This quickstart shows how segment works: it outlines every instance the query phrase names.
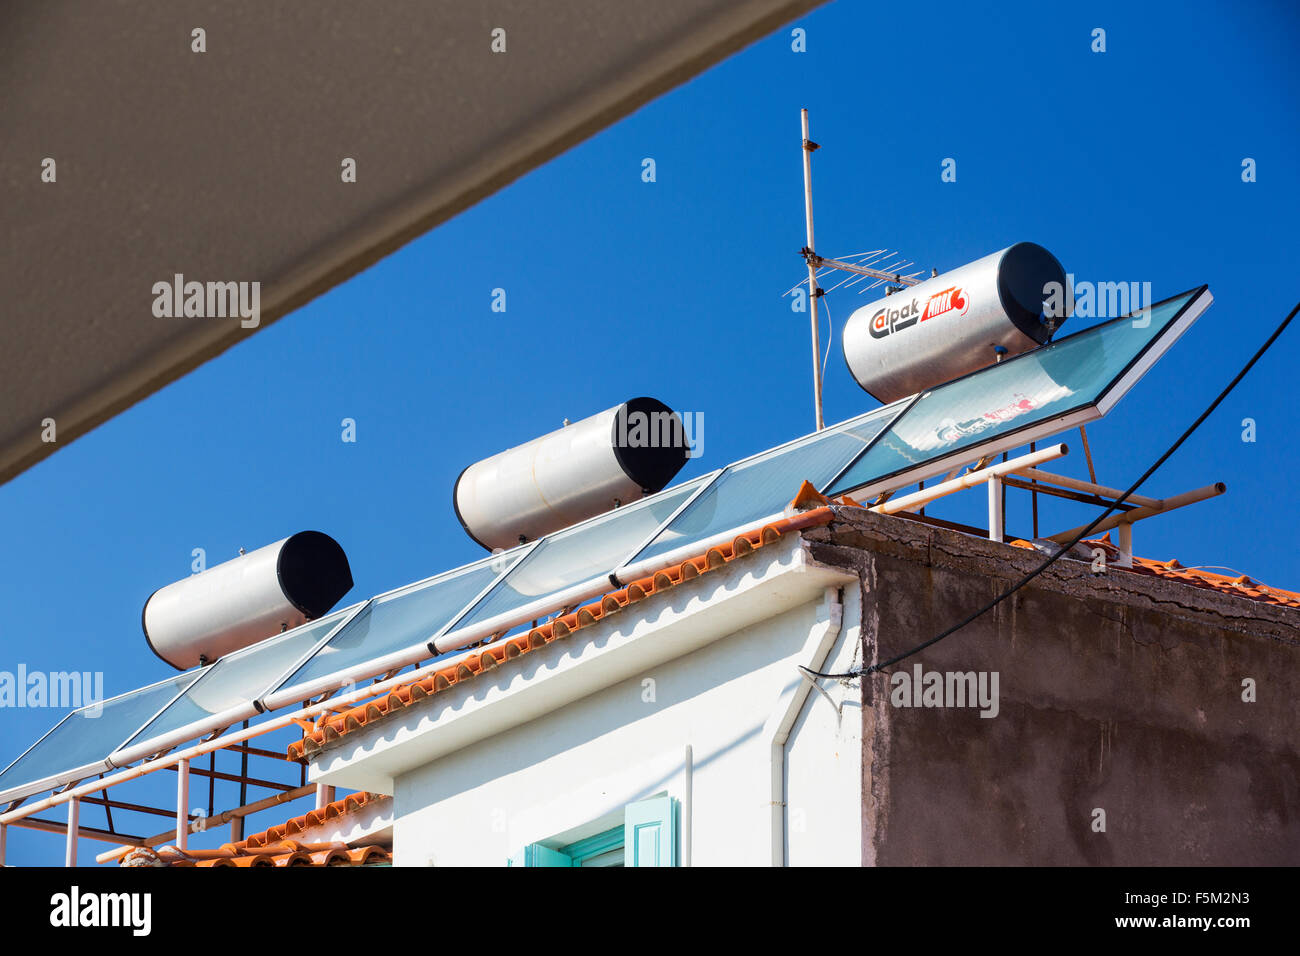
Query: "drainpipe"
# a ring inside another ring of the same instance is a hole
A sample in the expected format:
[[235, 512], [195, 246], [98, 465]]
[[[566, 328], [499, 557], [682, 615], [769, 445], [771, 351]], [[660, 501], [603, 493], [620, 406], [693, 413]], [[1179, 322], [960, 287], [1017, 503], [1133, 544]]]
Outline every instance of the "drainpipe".
[[693, 799], [693, 748], [690, 744], [685, 747], [684, 772], [684, 788], [681, 811], [682, 815], [681, 825], [682, 829], [682, 849], [680, 863], [681, 867], [690, 867], [692, 863]]
[[[771, 741], [771, 814], [772, 866], [784, 866], [787, 813], [785, 779], [785, 748], [794, 727], [814, 686], [813, 680], [799, 671], [800, 683], [795, 687], [784, 712], [777, 723]], [[820, 672], [841, 634], [843, 619], [843, 588], [828, 588], [825, 593], [828, 615], [822, 626], [822, 634], [815, 639], [810, 635], [809, 643], [815, 642], [812, 658], [804, 664], [809, 670]]]

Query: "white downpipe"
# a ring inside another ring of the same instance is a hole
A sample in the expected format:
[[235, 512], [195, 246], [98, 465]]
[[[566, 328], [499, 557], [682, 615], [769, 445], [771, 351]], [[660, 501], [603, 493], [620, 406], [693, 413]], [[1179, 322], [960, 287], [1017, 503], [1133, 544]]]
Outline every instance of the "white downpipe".
[[[785, 707], [774, 714], [775, 726], [770, 719], [768, 725], [772, 730], [770, 739], [771, 823], [771, 857], [773, 866], [784, 866], [787, 816], [785, 777], [785, 750], [790, 736], [813, 686], [812, 680], [797, 670], [800, 680], [788, 697], [783, 697], [778, 704], [785, 703]], [[804, 666], [814, 671], [820, 671], [841, 635], [843, 620], [843, 588], [827, 587], [825, 594], [825, 602], [828, 608], [827, 619], [821, 623], [821, 634], [811, 634], [804, 648], [805, 653], [812, 644], [812, 654]]]
[[682, 849], [680, 862], [682, 867], [691, 867], [692, 837], [693, 790], [693, 747], [688, 744], [685, 749], [684, 770], [684, 781], [682, 805]]

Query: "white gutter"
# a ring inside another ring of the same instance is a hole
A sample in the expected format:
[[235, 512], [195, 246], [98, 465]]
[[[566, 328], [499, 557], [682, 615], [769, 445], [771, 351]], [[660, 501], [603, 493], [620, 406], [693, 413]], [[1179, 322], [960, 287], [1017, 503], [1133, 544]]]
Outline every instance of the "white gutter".
[[[784, 866], [787, 813], [785, 782], [785, 750], [791, 733], [814, 685], [812, 680], [800, 671], [796, 671], [800, 681], [778, 700], [777, 709], [764, 727], [770, 740], [771, 820], [771, 853], [773, 866]], [[826, 618], [819, 629], [815, 626], [800, 655], [811, 654], [804, 666], [813, 671], [820, 671], [841, 635], [843, 620], [843, 588], [827, 587], [825, 592]]]

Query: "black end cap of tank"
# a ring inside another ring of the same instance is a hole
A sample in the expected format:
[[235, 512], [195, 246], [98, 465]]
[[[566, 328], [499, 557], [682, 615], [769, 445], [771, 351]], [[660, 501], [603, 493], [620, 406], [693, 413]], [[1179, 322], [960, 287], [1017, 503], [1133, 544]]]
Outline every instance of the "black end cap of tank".
[[1043, 303], [1047, 297], [1046, 286], [1054, 281], [1064, 291], [1067, 275], [1058, 260], [1046, 248], [1031, 242], [1019, 242], [1008, 248], [1002, 257], [998, 280], [998, 293], [1003, 308], [1017, 328], [1040, 345], [1047, 342], [1064, 317], [1049, 322], [1043, 311]]
[[286, 538], [277, 560], [277, 574], [281, 589], [287, 600], [310, 620], [317, 619], [330, 611], [353, 586], [353, 578], [346, 555], [341, 546], [329, 535], [316, 531], [303, 531]]
[[[663, 489], [682, 468], [691, 455], [684, 426], [678, 414], [664, 403], [650, 397], [639, 397], [622, 404], [612, 423], [611, 442], [617, 462], [628, 477], [647, 493], [654, 493]], [[625, 440], [631, 427], [627, 419], [634, 414], [643, 416], [652, 424], [650, 440], [643, 444], [629, 445]], [[662, 434], [661, 423], [666, 423], [667, 437]]]

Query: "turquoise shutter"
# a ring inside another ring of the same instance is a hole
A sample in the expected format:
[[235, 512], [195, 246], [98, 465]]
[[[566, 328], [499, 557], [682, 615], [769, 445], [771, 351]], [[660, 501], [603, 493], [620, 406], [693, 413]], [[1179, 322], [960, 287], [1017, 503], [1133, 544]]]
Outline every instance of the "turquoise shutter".
[[530, 844], [510, 858], [507, 865], [514, 867], [520, 866], [529, 867], [569, 867], [573, 865], [571, 858], [562, 852], [549, 848], [540, 844]]
[[624, 839], [624, 854], [625, 866], [658, 867], [677, 866], [677, 838], [678, 802], [667, 795], [627, 805], [625, 812]]

